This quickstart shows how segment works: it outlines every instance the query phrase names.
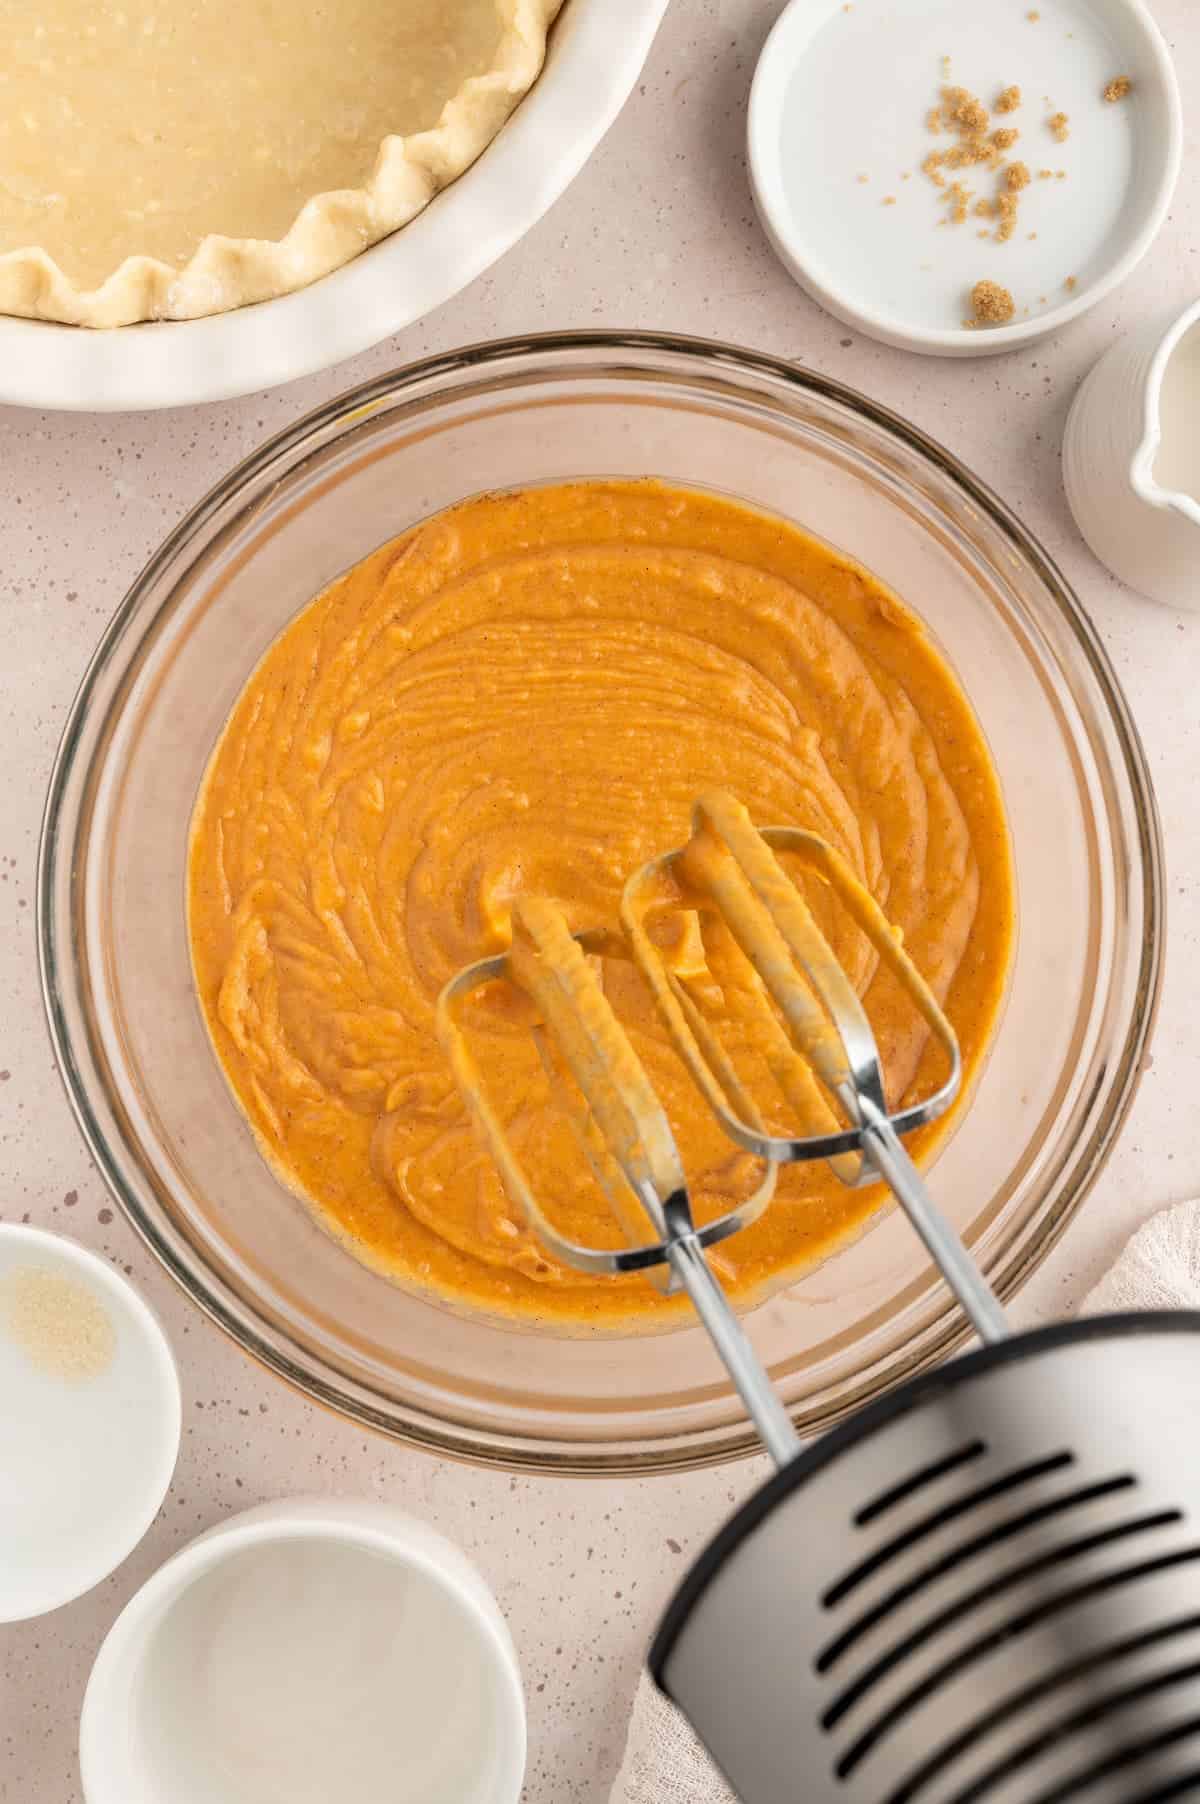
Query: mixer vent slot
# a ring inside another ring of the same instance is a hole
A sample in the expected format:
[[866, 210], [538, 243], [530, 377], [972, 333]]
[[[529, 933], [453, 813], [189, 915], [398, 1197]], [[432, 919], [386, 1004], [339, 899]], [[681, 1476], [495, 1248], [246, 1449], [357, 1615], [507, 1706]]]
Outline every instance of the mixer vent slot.
[[[976, 1719], [927, 1759], [887, 1796], [886, 1804], [910, 1804], [929, 1783], [993, 1732], [1028, 1708], [1071, 1684], [1084, 1680], [1106, 1668], [1180, 1638], [1200, 1632], [1200, 1615], [1190, 1614], [1111, 1644], [1020, 1687]], [[1151, 1804], [1149, 1797], [1135, 1804]]]
[[931, 1535], [975, 1509], [1020, 1487], [1073, 1465], [1075, 1456], [1065, 1451], [1016, 1469], [965, 1494], [925, 1517], [883, 1545], [852, 1568], [822, 1595], [822, 1603], [827, 1610], [836, 1607], [851, 1592], [889, 1562]]
[[[927, 1619], [865, 1669], [835, 1700], [822, 1716], [822, 1726], [830, 1730], [879, 1680], [941, 1633], [981, 1607], [991, 1603], [1011, 1589], [1076, 1558], [1080, 1558], [1132, 1536], [1178, 1523], [1183, 1518], [1178, 1510], [1167, 1510], [1118, 1524], [1055, 1547], [1033, 1559], [1011, 1568], [972, 1590], [959, 1595], [951, 1603]], [[1073, 1598], [1074, 1593], [1064, 1593], [1064, 1601]], [[1016, 1619], [1024, 1625], [1027, 1617]]]
[[[1135, 1482], [1130, 1475], [1122, 1476], [1088, 1486], [1051, 1499], [956, 1546], [887, 1594], [875, 1605], [854, 1621], [819, 1654], [815, 1670], [825, 1674], [865, 1634], [897, 1609], [910, 1602], [924, 1590], [978, 1555], [1070, 1510], [1131, 1488]], [[1063, 1549], [1055, 1557], [1063, 1557]]]
[[1171, 1804], [1171, 1801], [1188, 1796], [1195, 1796], [1200, 1793], [1200, 1765], [1149, 1792], [1138, 1793], [1128, 1804]]
[[[1200, 1733], [1200, 1717], [1192, 1717], [1141, 1741], [1132, 1744], [1030, 1800], [1030, 1804], [1065, 1804], [1096, 1783], [1155, 1754], [1162, 1752]], [[968, 1794], [962, 1794], [962, 1800], [955, 1800], [953, 1804], [963, 1804]]]
[[[1022, 1768], [1073, 1734], [1091, 1727], [1117, 1712], [1129, 1708], [1174, 1686], [1189, 1683], [1200, 1677], [1200, 1661], [1194, 1661], [1158, 1673], [1122, 1691], [1116, 1691], [1065, 1717], [1051, 1728], [1021, 1743], [952, 1797], [950, 1804], [977, 1804], [998, 1784], [1010, 1778]], [[1111, 1769], [1111, 1760], [1067, 1780], [1043, 1795], [1044, 1804], [1066, 1797]], [[1200, 1724], [1193, 1720], [1186, 1732], [1193, 1732]], [[1123, 1749], [1117, 1758], [1122, 1761], [1128, 1756], [1128, 1750]], [[1175, 1724], [1167, 1733], [1174, 1739]]]
[[[847, 1779], [868, 1755], [905, 1717], [979, 1660], [1059, 1614], [1112, 1591], [1185, 1565], [1200, 1562], [1200, 1545], [1113, 1570], [1045, 1598], [983, 1634], [932, 1669], [861, 1733], [836, 1763], [836, 1776]], [[929, 1622], [879, 1660], [837, 1698], [821, 1719], [823, 1728], [832, 1729], [858, 1700], [937, 1630]], [[1181, 1511], [1167, 1511], [1070, 1545], [1021, 1569], [1021, 1577], [1118, 1537], [1121, 1532], [1134, 1533], [1182, 1521]], [[960, 1600], [952, 1612], [943, 1612], [943, 1621], [965, 1615], [1016, 1575], [1010, 1575]]]
[[917, 1471], [901, 1482], [890, 1488], [856, 1512], [853, 1518], [856, 1527], [865, 1527], [921, 1489], [983, 1455], [987, 1451], [983, 1441], [975, 1440], [951, 1454]]

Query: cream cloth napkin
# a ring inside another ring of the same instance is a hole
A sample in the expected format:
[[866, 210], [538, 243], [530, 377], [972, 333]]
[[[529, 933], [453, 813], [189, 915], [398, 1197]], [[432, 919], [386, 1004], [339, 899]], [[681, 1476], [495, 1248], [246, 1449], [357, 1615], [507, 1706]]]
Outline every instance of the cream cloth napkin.
[[635, 1697], [624, 1760], [611, 1794], [610, 1804], [738, 1804], [736, 1800], [692, 1732], [684, 1717], [658, 1690], [650, 1676], [643, 1671]]
[[[624, 1760], [611, 1794], [610, 1804], [738, 1804], [734, 1795], [721, 1778], [680, 1713], [659, 1692], [647, 1674], [642, 1673], [634, 1703]], [[1085, 1298], [1080, 1313], [1089, 1315], [1143, 1309], [1200, 1309], [1200, 1201], [1188, 1201], [1160, 1211], [1130, 1238], [1110, 1271]]]

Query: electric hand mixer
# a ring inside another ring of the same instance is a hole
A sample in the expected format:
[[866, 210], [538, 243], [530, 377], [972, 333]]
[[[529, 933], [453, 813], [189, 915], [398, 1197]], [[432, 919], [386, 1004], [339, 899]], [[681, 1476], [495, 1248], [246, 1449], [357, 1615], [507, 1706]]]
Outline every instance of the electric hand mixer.
[[[592, 955], [616, 950], [612, 935], [572, 935], [557, 908], [534, 897], [514, 904], [512, 950], [461, 972], [439, 999], [439, 1027], [460, 1085], [474, 1108], [509, 1195], [556, 1258], [591, 1274], [641, 1272], [688, 1293], [778, 1469], [705, 1550], [670, 1606], [650, 1654], [655, 1680], [687, 1715], [745, 1804], [1157, 1804], [1200, 1791], [1200, 1538], [1188, 1507], [1200, 1504], [1200, 1315], [1106, 1317], [1010, 1338], [999, 1304], [929, 1194], [900, 1137], [945, 1111], [962, 1082], [954, 1030], [877, 905], [827, 844], [800, 829], [755, 829], [737, 801], [717, 793], [698, 802], [689, 845], [650, 863], [627, 883], [620, 910], [626, 940], [687, 1069], [730, 1139], [765, 1163], [752, 1195], [698, 1226], [667, 1115], [607, 996]], [[705, 1249], [751, 1223], [770, 1203], [778, 1164], [825, 1158], [845, 1183], [887, 1182], [984, 1343], [982, 1349], [901, 1387], [805, 1450], [705, 1258]], [[534, 1040], [628, 1244], [612, 1250], [564, 1238], [530, 1185], [488, 1098], [459, 1020], [462, 999], [504, 978], [535, 1005]], [[921, 1016], [947, 1065], [939, 1089], [889, 1112], [876, 1042], [865, 1009], [778, 854], [786, 854], [838, 900]], [[739, 949], [758, 1059], [807, 1131], [797, 1137], [772, 1133], [689, 976], [706, 967], [705, 923]], [[683, 949], [664, 953], [656, 926], [665, 911], [683, 923]]]

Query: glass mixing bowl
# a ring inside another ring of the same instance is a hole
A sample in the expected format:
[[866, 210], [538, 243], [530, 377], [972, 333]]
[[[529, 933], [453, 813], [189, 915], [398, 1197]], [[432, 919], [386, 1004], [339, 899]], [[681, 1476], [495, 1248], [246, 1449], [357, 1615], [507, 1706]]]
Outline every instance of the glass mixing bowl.
[[[537, 1470], [642, 1471], [714, 1462], [756, 1444], [742, 1409], [698, 1328], [650, 1338], [570, 1339], [490, 1324], [404, 1293], [351, 1257], [275, 1179], [258, 1154], [212, 1055], [193, 993], [183, 907], [188, 825], [201, 774], [229, 709], [268, 642], [323, 585], [410, 523], [477, 491], [554, 479], [647, 473], [736, 495], [796, 521], [865, 563], [920, 612], [958, 672], [989, 739], [1007, 799], [1019, 889], [1020, 933], [1006, 1012], [973, 1104], [932, 1171], [932, 1189], [1003, 1298], [1014, 1293], [1082, 1204], [1129, 1106], [1154, 1012], [1162, 950], [1162, 859], [1150, 778], [1130, 716], [1094, 630], [1053, 564], [1005, 507], [945, 451], [892, 414], [827, 378], [745, 350], [651, 335], [578, 334], [508, 342], [429, 361], [358, 389], [281, 434], [232, 473], [168, 538], [114, 616], [76, 698], [51, 782], [41, 852], [39, 922], [44, 993], [61, 1072], [97, 1164], [135, 1226], [193, 1299], [270, 1369], [357, 1421], [449, 1454]], [[889, 1212], [861, 1238], [749, 1316], [751, 1336], [802, 1431], [815, 1431], [958, 1344], [965, 1328], [902, 1215]]]

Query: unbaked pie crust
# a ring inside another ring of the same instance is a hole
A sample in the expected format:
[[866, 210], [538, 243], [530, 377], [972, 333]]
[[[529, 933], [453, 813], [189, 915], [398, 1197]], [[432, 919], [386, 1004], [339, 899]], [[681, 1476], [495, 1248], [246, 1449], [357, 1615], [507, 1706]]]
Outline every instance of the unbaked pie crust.
[[541, 72], [548, 28], [563, 0], [328, 0], [308, 8], [256, 0], [45, 0], [21, 12], [0, 67], [0, 312], [92, 327], [202, 317], [293, 291], [332, 271], [409, 221], [481, 154]]

